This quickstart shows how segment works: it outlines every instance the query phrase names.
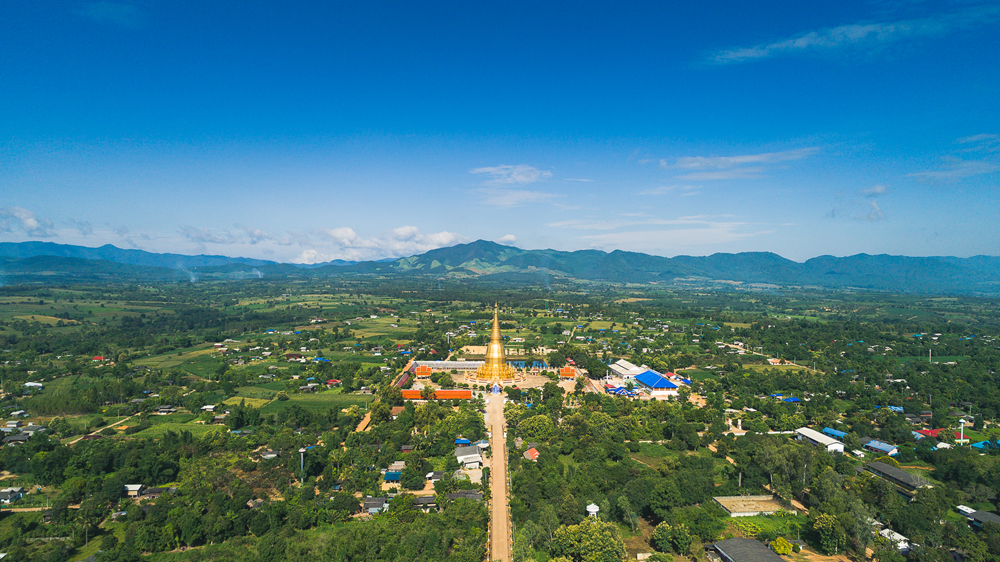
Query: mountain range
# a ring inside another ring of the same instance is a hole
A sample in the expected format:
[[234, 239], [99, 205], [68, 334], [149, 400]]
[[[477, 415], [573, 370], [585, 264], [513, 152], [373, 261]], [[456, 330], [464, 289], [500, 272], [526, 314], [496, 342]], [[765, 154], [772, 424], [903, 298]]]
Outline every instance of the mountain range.
[[915, 257], [861, 254], [845, 257], [821, 256], [799, 263], [768, 252], [719, 253], [708, 256], [678, 256], [670, 258], [625, 251], [581, 250], [577, 251], [527, 250], [481, 240], [402, 258], [364, 262], [335, 261], [305, 266], [257, 259], [206, 255], [159, 254], [107, 245], [95, 248], [40, 242], [0, 243], [0, 284], [120, 281], [196, 281], [200, 279], [283, 278], [311, 278], [359, 275], [447, 279], [512, 280], [541, 284], [556, 280], [620, 283], [658, 283], [682, 286], [692, 284], [758, 288], [800, 286], [833, 289], [855, 289], [917, 293], [1000, 295], [1000, 256], [949, 257]]

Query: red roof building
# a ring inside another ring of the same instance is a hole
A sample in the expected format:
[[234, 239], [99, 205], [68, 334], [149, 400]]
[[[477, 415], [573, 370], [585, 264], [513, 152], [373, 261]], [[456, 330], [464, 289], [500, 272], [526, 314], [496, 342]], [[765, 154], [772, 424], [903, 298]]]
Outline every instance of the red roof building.
[[[925, 430], [918, 430], [917, 433], [925, 436], [934, 438], [938, 440], [940, 432], [947, 430], [944, 428], [937, 428], [939, 429]], [[957, 438], [957, 433], [956, 436]]]
[[91, 359], [94, 361], [102, 361], [106, 360], [106, 358], [102, 356], [95, 356]]
[[530, 448], [523, 454], [524, 458], [536, 462], [538, 458], [540, 453], [534, 448]]

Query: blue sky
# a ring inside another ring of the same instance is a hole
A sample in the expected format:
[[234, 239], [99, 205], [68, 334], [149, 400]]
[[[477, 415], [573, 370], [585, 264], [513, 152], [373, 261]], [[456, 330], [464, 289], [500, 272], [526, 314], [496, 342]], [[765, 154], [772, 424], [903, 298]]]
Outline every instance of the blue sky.
[[0, 16], [0, 241], [42, 240], [90, 246], [105, 244], [162, 252], [219, 254], [298, 262], [395, 257], [482, 238], [529, 248], [629, 250], [668, 256], [768, 250], [798, 261], [825, 254], [1000, 255], [1000, 7], [995, 2], [949, 1], [634, 3], [312, 2], [142, 2], [3, 2]]

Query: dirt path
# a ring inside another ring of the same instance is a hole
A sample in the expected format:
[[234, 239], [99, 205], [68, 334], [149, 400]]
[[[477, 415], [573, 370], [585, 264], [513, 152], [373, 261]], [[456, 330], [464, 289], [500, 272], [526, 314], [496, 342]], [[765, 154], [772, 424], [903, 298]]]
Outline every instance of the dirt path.
[[489, 419], [489, 430], [491, 434], [491, 455], [490, 489], [491, 493], [490, 506], [490, 560], [506, 562], [511, 561], [511, 537], [509, 511], [507, 458], [506, 429], [503, 409], [504, 401], [502, 395], [489, 395], [486, 409]]
[[[123, 423], [135, 416], [130, 416], [128, 417], [108, 425], [99, 429], [103, 430], [108, 427], [112, 427]], [[78, 442], [88, 435], [93, 435], [97, 433], [97, 431], [83, 435], [67, 444], [72, 445]]]

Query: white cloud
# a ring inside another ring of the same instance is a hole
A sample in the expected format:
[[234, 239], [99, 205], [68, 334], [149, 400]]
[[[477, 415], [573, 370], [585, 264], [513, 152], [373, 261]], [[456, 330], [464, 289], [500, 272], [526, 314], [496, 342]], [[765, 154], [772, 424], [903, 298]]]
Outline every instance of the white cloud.
[[884, 185], [876, 185], [869, 188], [861, 189], [861, 195], [868, 198], [875, 198], [884, 195], [888, 192], [888, 187]]
[[545, 226], [556, 228], [586, 230], [616, 230], [624, 228], [655, 225], [660, 226], [681, 226], [686, 227], [703, 225], [736, 227], [743, 226], [744, 223], [722, 221], [714, 220], [722, 217], [713, 217], [706, 215], [699, 215], [679, 217], [675, 219], [666, 219], [630, 214], [624, 219], [571, 219], [549, 223]]
[[664, 253], [686, 247], [725, 244], [771, 232], [764, 230], [747, 230], [747, 224], [738, 222], [704, 222], [700, 225], [684, 228], [637, 230], [582, 236], [581, 240], [588, 242], [592, 248], [607, 249], [627, 247], [634, 251], [641, 251], [653, 253]]
[[994, 134], [977, 134], [956, 139], [956, 143], [963, 144], [973, 143], [990, 142], [1000, 140], [1000, 135]]
[[753, 46], [721, 50], [709, 56], [708, 62], [716, 64], [731, 64], [755, 61], [772, 57], [798, 54], [839, 52], [845, 49], [855, 49], [869, 52], [880, 46], [904, 40], [942, 35], [955, 30], [989, 23], [997, 19], [1000, 9], [995, 6], [983, 6], [952, 14], [943, 14], [929, 18], [876, 23], [857, 23], [807, 32], [785, 39]]
[[595, 180], [590, 179], [578, 178], [567, 178], [563, 181], [585, 182], [592, 182]]
[[416, 226], [403, 226], [386, 231], [381, 236], [367, 237], [360, 236], [351, 227], [341, 227], [320, 229], [315, 232], [318, 238], [311, 241], [311, 247], [305, 249], [291, 262], [298, 263], [316, 263], [339, 259], [358, 261], [383, 259], [389, 257], [401, 257], [419, 254], [433, 249], [450, 246], [468, 241], [467, 237], [451, 232], [445, 231], [423, 235]]
[[867, 214], [855, 217], [856, 220], [861, 220], [871, 222], [883, 220], [885, 216], [876, 201], [869, 201], [869, 209]]
[[691, 191], [701, 189], [700, 186], [690, 185], [671, 185], [669, 186], [663, 186], [639, 192], [639, 195], [653, 195], [653, 196], [666, 194], [678, 189], [685, 191]]
[[484, 203], [488, 205], [505, 208], [513, 207], [531, 203], [537, 203], [559, 197], [559, 195], [544, 192], [523, 190], [493, 189], [481, 189], [480, 192], [486, 196]]
[[984, 152], [989, 153], [1000, 152], [1000, 135], [994, 134], [978, 134], [956, 139], [957, 144], [967, 145], [959, 151], [969, 153], [974, 152]]
[[[692, 181], [706, 181], [744, 179], [753, 179], [761, 177], [766, 171], [768, 165], [804, 159], [818, 152], [818, 147], [809, 147], [786, 151], [730, 156], [692, 156], [678, 157], [672, 162], [666, 159], [660, 159], [660, 167], [666, 169], [690, 170], [690, 172], [675, 176], [677, 180]], [[643, 194], [655, 194], [650, 191]]]
[[907, 176], [923, 182], [934, 183], [953, 183], [968, 178], [1000, 171], [1000, 165], [986, 160], [963, 160], [955, 158], [948, 158], [944, 169], [907, 174]]
[[519, 185], [536, 182], [551, 177], [552, 173], [550, 171], [540, 170], [534, 167], [525, 165], [499, 165], [501, 166], [477, 168], [469, 171], [470, 173], [477, 174], [487, 174], [492, 178], [486, 181], [487, 184], [510, 184]]
[[87, 237], [94, 233], [94, 229], [92, 225], [89, 221], [75, 219], [71, 219], [66, 222], [73, 226], [74, 226], [80, 235], [80, 236]]
[[496, 240], [499, 244], [511, 245], [516, 244], [518, 240], [516, 236], [512, 234], [507, 234]]
[[179, 232], [182, 236], [190, 241], [203, 245], [207, 243], [227, 245], [239, 242], [234, 235], [228, 231], [217, 233], [205, 228], [197, 228], [189, 225], [184, 225]]
[[12, 206], [0, 208], [0, 232], [21, 232], [32, 237], [48, 238], [57, 236], [51, 220], [38, 217], [31, 211], [20, 207]]
[[661, 160], [661, 167], [701, 170], [712, 169], [727, 169], [750, 164], [758, 165], [803, 159], [817, 152], [818, 147], [810, 147], [795, 150], [776, 152], [731, 156], [719, 157], [706, 157], [702, 156], [686, 157], [678, 157], [672, 166], [665, 160]]
[[741, 169], [715, 171], [695, 172], [675, 176], [675, 179], [689, 181], [709, 181], [722, 180], [745, 179], [753, 179], [760, 178], [765, 170], [761, 168], [739, 168]]

